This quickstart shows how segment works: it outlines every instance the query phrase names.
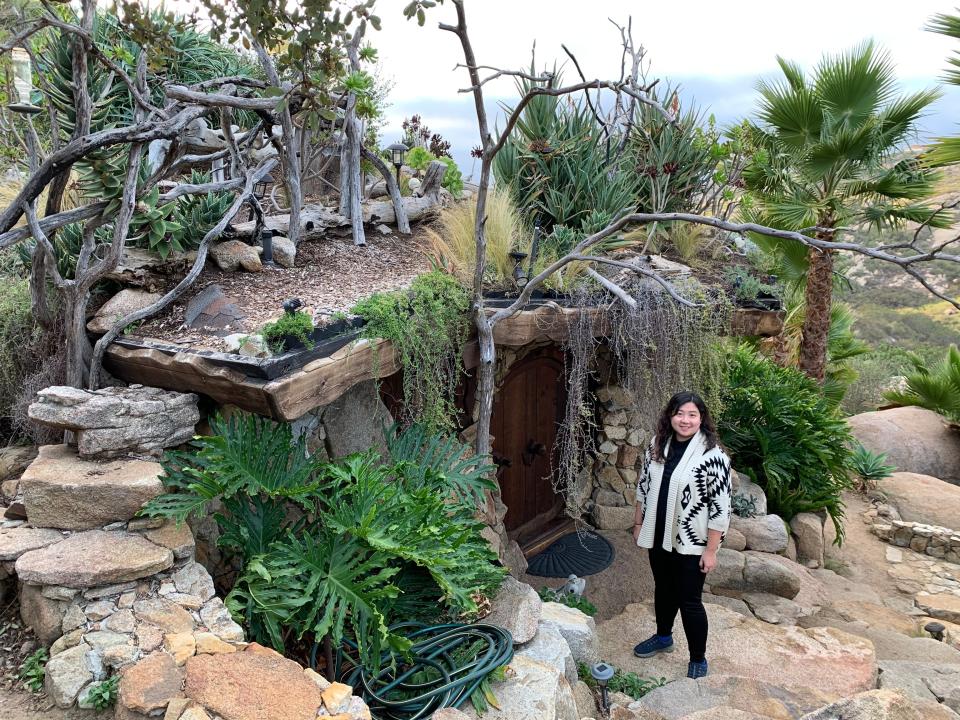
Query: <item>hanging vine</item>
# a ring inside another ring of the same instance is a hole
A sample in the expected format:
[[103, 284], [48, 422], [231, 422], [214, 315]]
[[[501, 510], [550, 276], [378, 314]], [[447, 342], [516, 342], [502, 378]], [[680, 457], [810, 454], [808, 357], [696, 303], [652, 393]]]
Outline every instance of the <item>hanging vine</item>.
[[392, 341], [402, 366], [404, 402], [402, 424], [422, 423], [432, 431], [448, 431], [454, 428], [456, 416], [455, 398], [457, 385], [462, 373], [462, 350], [469, 328], [468, 314], [469, 298], [465, 289], [451, 276], [440, 271], [433, 271], [416, 277], [408, 291], [377, 293], [357, 304], [351, 311], [365, 319], [364, 336], [368, 338], [383, 338]]
[[713, 293], [694, 281], [689, 281], [685, 287], [678, 283], [677, 288], [683, 295], [700, 303], [699, 307], [689, 307], [678, 304], [664, 292], [641, 281], [626, 289], [637, 302], [632, 308], [620, 302], [611, 303], [607, 312], [609, 342], [616, 358], [620, 384], [632, 396], [635, 412], [653, 422], [668, 399], [679, 390], [692, 389], [699, 392], [716, 412], [722, 378], [721, 356], [716, 346], [729, 324], [730, 303], [723, 295]]

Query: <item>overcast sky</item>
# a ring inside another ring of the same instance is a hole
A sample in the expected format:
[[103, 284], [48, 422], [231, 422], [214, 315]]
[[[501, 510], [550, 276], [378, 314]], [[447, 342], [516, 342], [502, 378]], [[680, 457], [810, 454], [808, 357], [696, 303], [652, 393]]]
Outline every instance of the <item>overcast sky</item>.
[[[712, 1], [634, 2], [626, 0], [466, 0], [468, 24], [478, 63], [506, 68], [528, 67], [532, 43], [536, 41], [538, 66], [567, 60], [560, 46], [564, 43], [576, 54], [587, 77], [615, 78], [619, 75], [620, 37], [608, 18], [624, 24], [632, 13], [635, 41], [648, 49], [649, 77], [680, 84], [685, 96], [710, 109], [723, 124], [749, 115], [755, 104], [754, 86], [758, 77], [775, 75], [777, 53], [811, 69], [823, 54], [839, 52], [870, 38], [891, 52], [903, 89], [912, 90], [936, 84], [946, 66], [946, 59], [960, 43], [922, 29], [936, 12], [953, 12], [953, 4], [926, 0], [903, 2], [852, 0], [806, 0], [794, 3], [745, 0]], [[430, 10], [425, 27], [403, 20], [401, 9], [407, 0], [381, 0], [377, 10], [383, 21], [383, 30], [370, 36], [380, 53], [380, 75], [392, 83], [387, 123], [381, 134], [385, 145], [399, 139], [402, 119], [419, 112], [429, 127], [453, 142], [455, 158], [467, 175], [471, 169], [470, 148], [479, 142], [471, 96], [456, 91], [468, 84], [465, 70], [453, 68], [463, 58], [457, 37], [436, 27], [439, 21], [455, 23], [455, 11], [451, 3]], [[960, 89], [947, 86], [943, 98], [923, 122], [924, 137], [960, 131]], [[494, 111], [498, 100], [510, 102], [516, 95], [511, 79], [502, 79], [487, 86], [488, 103]], [[575, 78], [575, 70], [567, 63], [566, 78]]]

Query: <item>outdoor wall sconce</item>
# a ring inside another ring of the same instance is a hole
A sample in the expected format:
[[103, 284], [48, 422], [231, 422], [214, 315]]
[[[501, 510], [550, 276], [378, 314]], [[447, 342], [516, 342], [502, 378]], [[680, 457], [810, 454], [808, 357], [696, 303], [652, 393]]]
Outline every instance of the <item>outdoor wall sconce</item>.
[[601, 693], [601, 703], [604, 713], [609, 714], [609, 701], [607, 689], [608, 682], [615, 675], [615, 670], [611, 665], [601, 662], [594, 664], [591, 668], [591, 675], [600, 687]]
[[390, 153], [392, 163], [396, 170], [396, 179], [399, 187], [400, 182], [400, 171], [405, 159], [405, 155], [409, 148], [403, 143], [398, 142], [389, 146], [387, 149]]
[[31, 96], [33, 91], [31, 60], [26, 50], [21, 48], [14, 48], [11, 52], [15, 91], [19, 101], [8, 106], [11, 111], [26, 114], [35, 114], [41, 112], [41, 108], [33, 105]]
[[516, 251], [510, 251], [509, 256], [513, 261], [515, 265], [512, 275], [517, 287], [523, 288], [528, 283], [528, 276], [522, 266], [523, 260], [527, 257], [527, 253]]

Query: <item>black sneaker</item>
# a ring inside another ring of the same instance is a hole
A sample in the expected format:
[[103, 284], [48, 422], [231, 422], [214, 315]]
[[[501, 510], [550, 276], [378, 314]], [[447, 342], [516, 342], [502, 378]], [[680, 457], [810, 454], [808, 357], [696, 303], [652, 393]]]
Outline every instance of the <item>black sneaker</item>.
[[656, 634], [635, 646], [634, 651], [634, 655], [642, 658], [651, 657], [662, 652], [673, 653], [674, 645], [672, 638], [664, 640]]
[[708, 664], [705, 658], [704, 660], [695, 662], [691, 660], [688, 664], [687, 678], [696, 679], [707, 676], [708, 672]]

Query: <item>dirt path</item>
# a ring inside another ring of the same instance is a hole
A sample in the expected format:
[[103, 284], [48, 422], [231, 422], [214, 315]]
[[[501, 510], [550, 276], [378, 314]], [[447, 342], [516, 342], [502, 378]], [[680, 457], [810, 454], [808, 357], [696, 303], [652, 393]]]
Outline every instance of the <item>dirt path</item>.
[[113, 711], [98, 712], [75, 709], [65, 710], [55, 707], [45, 695], [33, 695], [24, 690], [15, 690], [0, 688], [0, 719], [5, 720], [106, 720], [113, 717]]

